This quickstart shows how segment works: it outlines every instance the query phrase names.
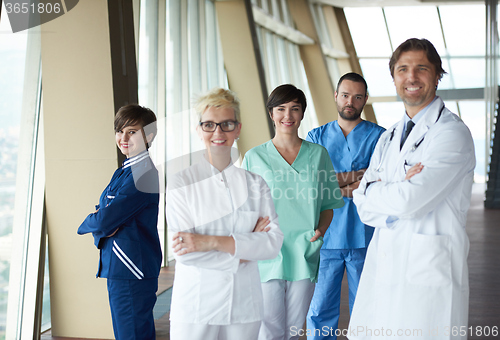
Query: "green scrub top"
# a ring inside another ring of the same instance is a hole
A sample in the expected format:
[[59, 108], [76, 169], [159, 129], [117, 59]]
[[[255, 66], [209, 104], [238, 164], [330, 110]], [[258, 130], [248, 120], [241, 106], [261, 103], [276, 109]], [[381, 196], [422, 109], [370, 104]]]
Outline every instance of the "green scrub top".
[[270, 188], [278, 217], [280, 228], [284, 234], [284, 240], [280, 253], [274, 260], [259, 261], [259, 267], [262, 283], [274, 279], [281, 279], [289, 281], [296, 281], [306, 279], [316, 282], [319, 265], [320, 250], [323, 243], [322, 237], [313, 243], [309, 241], [314, 235], [318, 224], [321, 211], [343, 207], [344, 203], [333, 166], [327, 150], [322, 146], [303, 140], [298, 155], [291, 165], [281, 156], [271, 140], [248, 151], [243, 159], [242, 167], [263, 177]]

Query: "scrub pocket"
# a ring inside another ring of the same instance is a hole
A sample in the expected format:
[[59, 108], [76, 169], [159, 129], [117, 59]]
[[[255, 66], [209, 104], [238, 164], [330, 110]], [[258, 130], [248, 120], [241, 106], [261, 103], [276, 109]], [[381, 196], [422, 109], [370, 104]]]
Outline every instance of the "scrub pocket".
[[451, 283], [451, 264], [450, 237], [446, 235], [433, 235], [413, 234], [411, 241], [407, 265], [406, 278], [410, 284], [429, 286], [443, 286]]

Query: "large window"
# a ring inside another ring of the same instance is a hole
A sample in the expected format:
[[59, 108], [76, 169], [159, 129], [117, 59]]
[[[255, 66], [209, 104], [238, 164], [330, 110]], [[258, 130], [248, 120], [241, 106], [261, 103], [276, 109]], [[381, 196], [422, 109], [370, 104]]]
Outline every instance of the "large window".
[[[153, 109], [159, 118], [159, 131], [151, 152], [157, 166], [164, 179], [168, 178], [168, 164], [180, 164], [185, 167], [191, 164], [190, 154], [204, 148], [195, 131], [198, 120], [192, 108], [192, 104], [196, 97], [215, 87], [228, 87], [224, 67], [220, 42], [214, 0], [165, 0], [147, 1], [141, 0], [140, 5], [138, 43], [138, 59], [139, 103]], [[165, 233], [164, 205], [165, 201], [163, 195], [160, 202], [160, 211], [159, 230], [162, 241], [167, 240]], [[163, 241], [162, 246], [168, 260], [172, 258], [171, 249]]]
[[0, 145], [2, 152], [0, 158], [0, 288], [0, 339], [5, 339], [7, 316], [7, 308], [12, 250], [12, 236], [15, 208], [16, 178], [22, 105], [25, 60], [27, 45], [27, 34], [13, 34], [4, 8], [3, 7], [0, 22], [0, 79], [5, 80], [0, 82]]
[[[41, 298], [38, 289], [43, 286], [43, 272], [46, 264], [44, 256], [40, 257], [41, 249], [45, 249], [45, 235], [43, 231], [44, 178], [43, 159], [43, 148], [38, 147], [43, 138], [38, 132], [40, 128], [40, 37], [39, 30], [35, 28], [13, 34], [4, 7], [0, 21], [0, 76], [4, 81], [0, 83], [0, 140], [2, 152], [0, 159], [0, 328], [0, 339], [18, 339], [23, 332], [30, 334], [38, 323], [34, 320], [41, 320], [43, 311], [37, 303]], [[50, 324], [50, 314], [45, 313], [44, 325]]]
[[[475, 171], [475, 182], [485, 182], [485, 103], [484, 98], [476, 98], [474, 89], [485, 87], [485, 4], [472, 5], [412, 6], [398, 7], [353, 7], [344, 9], [359, 60], [368, 85], [370, 95], [374, 101], [373, 107], [379, 124], [387, 128], [399, 120], [405, 110], [402, 102], [389, 101], [388, 97], [396, 97], [396, 92], [388, 67], [388, 62], [393, 50], [408, 38], [426, 38], [434, 44], [443, 61], [443, 67], [447, 72], [439, 84], [438, 91], [445, 90], [451, 100], [444, 102], [449, 109], [461, 116], [472, 132], [476, 149], [477, 164]], [[422, 25], [422, 18], [425, 18], [426, 25]]]
[[[256, 28], [265, 72], [267, 89], [269, 93], [276, 87], [280, 85], [289, 83], [294, 85], [304, 91], [307, 99], [307, 111], [299, 129], [299, 136], [305, 139], [309, 130], [310, 130], [318, 125], [316, 113], [310, 92], [304, 66], [300, 56], [299, 46], [295, 43], [287, 39], [283, 36], [271, 31], [257, 23]], [[264, 0], [260, 1], [253, 1], [254, 6], [265, 13], [278, 23], [283, 24], [293, 29], [293, 21], [286, 1], [270, 0]]]

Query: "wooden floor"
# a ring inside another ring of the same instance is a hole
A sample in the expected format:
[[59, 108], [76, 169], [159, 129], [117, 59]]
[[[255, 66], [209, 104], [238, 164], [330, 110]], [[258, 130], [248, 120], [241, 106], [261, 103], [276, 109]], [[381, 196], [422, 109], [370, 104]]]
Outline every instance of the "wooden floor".
[[[500, 328], [500, 210], [485, 210], [483, 204], [485, 187], [481, 184], [475, 184], [473, 188], [473, 195], [467, 223], [467, 230], [470, 240], [470, 251], [468, 261], [469, 265], [470, 287], [469, 327], [468, 332], [470, 340], [484, 340], [496, 338], [492, 336], [484, 336], [485, 332], [495, 327]], [[341, 315], [338, 328], [343, 329], [347, 328], [349, 315], [347, 295], [347, 284], [344, 277], [342, 292], [341, 309]], [[169, 340], [169, 328], [168, 313], [155, 322], [158, 340]], [[173, 276], [173, 266], [162, 270], [160, 278], [159, 291], [164, 290], [171, 284]], [[56, 339], [65, 340], [64, 338], [51, 337], [50, 332], [42, 335], [41, 339], [46, 340]], [[346, 339], [339, 336], [339, 340]]]

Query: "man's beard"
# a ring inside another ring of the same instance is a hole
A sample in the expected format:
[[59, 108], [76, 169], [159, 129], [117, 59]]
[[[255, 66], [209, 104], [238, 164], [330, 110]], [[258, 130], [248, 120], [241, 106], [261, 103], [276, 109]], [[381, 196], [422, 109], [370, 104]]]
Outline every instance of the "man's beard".
[[[355, 121], [360, 117], [361, 113], [362, 110], [357, 110], [352, 106], [345, 106], [341, 109], [343, 110], [338, 110], [339, 115], [345, 120], [351, 121]], [[354, 110], [354, 112], [352, 115], [344, 113], [345, 108], [350, 108]]]

